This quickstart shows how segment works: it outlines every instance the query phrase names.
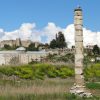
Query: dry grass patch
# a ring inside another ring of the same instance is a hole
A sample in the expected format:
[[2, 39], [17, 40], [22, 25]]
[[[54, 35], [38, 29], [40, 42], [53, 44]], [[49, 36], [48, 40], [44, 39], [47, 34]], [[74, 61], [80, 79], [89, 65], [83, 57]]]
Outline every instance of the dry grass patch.
[[28, 81], [24, 80], [17, 82], [16, 80], [16, 82], [11, 84], [11, 82], [7, 83], [6, 82], [4, 86], [3, 83], [1, 87], [0, 85], [0, 95], [9, 95], [24, 94], [32, 94], [37, 95], [52, 94], [62, 94], [66, 93], [67, 90], [68, 92], [73, 83], [73, 79], [62, 79], [58, 78], [54, 79], [56, 78], [52, 79], [52, 78], [50, 79], [48, 78], [44, 80], [37, 80], [39, 79], [35, 80], [31, 80], [33, 81], [27, 80]]

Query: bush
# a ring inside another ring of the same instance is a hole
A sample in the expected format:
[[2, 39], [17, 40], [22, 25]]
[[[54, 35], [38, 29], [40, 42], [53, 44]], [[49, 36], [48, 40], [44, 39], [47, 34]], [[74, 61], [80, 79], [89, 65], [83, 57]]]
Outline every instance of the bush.
[[98, 63], [87, 67], [86, 69], [85, 67], [85, 78], [88, 79], [93, 79], [91, 80], [96, 79], [100, 79], [100, 64]]
[[26, 79], [32, 79], [33, 77], [33, 72], [32, 68], [26, 67], [18, 67], [17, 70], [14, 71], [14, 74], [21, 78]]
[[47, 70], [47, 76], [53, 78], [57, 77], [56, 68], [55, 66], [49, 66]]
[[10, 76], [14, 75], [20, 78], [25, 79], [33, 79], [37, 78], [40, 79], [44, 79], [45, 77], [46, 76], [51, 78], [62, 77], [60, 78], [65, 78], [70, 77], [74, 75], [74, 70], [66, 66], [56, 66], [48, 64], [36, 64], [32, 65], [26, 65], [22, 66], [10, 67], [6, 67], [0, 68], [0, 72], [5, 75]]
[[90, 89], [100, 89], [100, 83], [96, 83], [90, 82], [92, 83], [86, 83], [86, 87], [88, 87]]
[[10, 76], [14, 74], [14, 71], [12, 67], [7, 67], [5, 68], [0, 68], [0, 73], [4, 74], [8, 76]]
[[61, 67], [60, 70], [59, 76], [62, 78], [66, 78], [70, 76], [73, 76], [74, 75], [74, 71], [72, 69], [65, 66], [63, 67]]
[[40, 69], [42, 68], [38, 68], [34, 70], [34, 74], [35, 78], [42, 79], [44, 79], [45, 73]]

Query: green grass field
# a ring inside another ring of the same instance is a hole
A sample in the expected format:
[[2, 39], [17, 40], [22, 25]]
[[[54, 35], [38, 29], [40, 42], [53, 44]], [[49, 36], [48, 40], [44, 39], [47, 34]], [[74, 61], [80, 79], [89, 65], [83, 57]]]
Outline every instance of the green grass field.
[[68, 66], [58, 66], [43, 64], [35, 64], [34, 66], [32, 65], [28, 65], [20, 66], [16, 67], [4, 66], [0, 68], [0, 100], [100, 100], [100, 88], [99, 75], [100, 77], [99, 69], [99, 65], [96, 65], [96, 67], [90, 67], [87, 69], [85, 69], [86, 84], [87, 90], [88, 88], [93, 95], [94, 95], [93, 98], [81, 98], [77, 96], [69, 94], [69, 91], [72, 86], [73, 86], [74, 82], [74, 73], [73, 68], [69, 68]]

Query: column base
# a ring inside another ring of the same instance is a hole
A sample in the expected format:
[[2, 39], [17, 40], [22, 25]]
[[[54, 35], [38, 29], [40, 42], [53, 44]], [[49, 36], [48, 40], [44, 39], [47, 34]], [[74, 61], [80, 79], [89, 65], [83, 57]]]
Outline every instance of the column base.
[[92, 94], [88, 91], [86, 90], [85, 86], [74, 85], [70, 90], [70, 93], [73, 94], [77, 95], [81, 97], [92, 97]]

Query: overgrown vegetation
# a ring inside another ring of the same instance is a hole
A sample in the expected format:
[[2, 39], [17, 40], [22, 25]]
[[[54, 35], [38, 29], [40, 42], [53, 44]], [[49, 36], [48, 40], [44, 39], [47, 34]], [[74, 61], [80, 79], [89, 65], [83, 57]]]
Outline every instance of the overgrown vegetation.
[[83, 97], [79, 97], [73, 94], [61, 94], [57, 95], [59, 94], [55, 94], [49, 95], [50, 94], [42, 95], [37, 95], [39, 96], [32, 94], [25, 94], [23, 95], [9, 96], [4, 96], [6, 97], [2, 96], [1, 95], [0, 100], [100, 100], [100, 97], [99, 97], [94, 96], [89, 98]]
[[40, 49], [37, 47], [35, 47], [35, 43], [31, 43], [26, 49], [28, 50], [26, 51], [38, 51]]
[[[37, 64], [31, 64], [27, 65], [17, 66], [16, 67], [12, 66], [11, 67], [9, 66], [1, 67], [0, 70], [1, 77], [2, 75], [11, 76], [15, 76], [22, 79], [44, 79], [45, 77], [54, 78], [58, 77], [62, 78], [73, 77], [74, 75], [74, 68], [68, 66], [62, 65], [61, 66], [59, 65], [43, 64], [39, 64], [41, 63]], [[85, 67], [84, 72], [85, 78], [87, 81], [91, 81], [93, 82], [97, 80], [98, 81], [100, 81], [100, 64], [98, 63], [96, 64], [90, 65], [87, 67]]]
[[93, 55], [100, 55], [100, 47], [99, 49], [98, 45], [94, 45], [92, 52], [95, 54]]
[[23, 95], [9, 96], [2, 96], [1, 95], [0, 100], [66, 100], [66, 96], [65, 98], [64, 94], [61, 94], [57, 95], [59, 94], [55, 94], [49, 95], [51, 94], [39, 95], [29, 94], [25, 94]]
[[100, 100], [100, 97], [97, 97], [95, 96], [87, 98], [88, 97], [80, 97], [76, 95], [72, 94], [67, 94], [66, 96], [66, 100]]
[[74, 54], [69, 53], [64, 55], [51, 54], [48, 55], [47, 58], [48, 59], [53, 62], [60, 62], [58, 61], [63, 62], [67, 63], [65, 62], [70, 63], [74, 63]]
[[90, 89], [100, 89], [100, 83], [96, 83], [90, 82], [91, 83], [86, 83], [86, 87], [88, 87]]
[[7, 44], [6, 43], [2, 49], [3, 50], [14, 50], [18, 47], [15, 45], [11, 46]]
[[65, 38], [63, 33], [62, 32], [58, 32], [58, 34], [56, 34], [56, 38], [54, 39], [50, 42], [50, 48], [54, 49], [57, 48], [62, 48], [67, 47], [67, 43], [65, 42]]
[[[69, 90], [74, 83], [74, 68], [71, 68], [67, 66], [62, 65], [62, 66], [46, 64], [29, 64], [31, 65], [15, 66], [6, 66], [0, 67], [0, 100], [100, 100], [100, 94], [99, 96], [100, 90], [100, 83], [95, 81], [98, 81], [100, 77], [99, 68], [100, 68], [100, 64], [95, 64], [91, 66], [91, 65], [86, 68], [85, 69], [85, 78], [89, 79], [88, 80], [87, 84], [86, 82], [86, 87], [91, 90], [94, 95], [97, 95], [90, 98], [83, 97], [83, 98], [76, 96], [72, 94], [68, 94]], [[94, 80], [92, 80], [92, 79], [96, 79]]]
[[57, 66], [46, 64], [36, 64], [32, 65], [28, 65], [13, 67], [14, 66], [10, 67], [1, 67], [0, 69], [0, 73], [8, 76], [13, 76], [13, 75], [23, 79], [33, 79], [37, 78], [40, 79], [44, 79], [45, 77], [56, 78], [56, 77], [65, 78], [74, 76], [74, 70], [71, 68], [67, 66]]
[[47, 78], [44, 80], [37, 79], [33, 80], [21, 80], [23, 79], [17, 80], [18, 79], [14, 80], [7, 80], [1, 79], [0, 82], [0, 100], [66, 100], [66, 92], [68, 92], [70, 87], [72, 86], [73, 82], [73, 78], [69, 79], [71, 78], [66, 79], [56, 78]]
[[96, 64], [91, 65], [87, 67], [86, 67], [84, 71], [85, 71], [85, 79], [91, 81], [95, 81], [96, 80], [100, 81], [100, 63], [96, 63]]
[[[99, 100], [100, 98], [100, 94], [99, 96], [100, 89], [97, 89], [99, 90], [97, 94], [97, 90], [96, 88], [94, 91], [94, 95], [97, 95], [92, 97], [93, 98], [88, 98], [84, 97], [82, 98], [69, 93], [68, 94], [69, 90], [74, 83], [74, 79], [72, 78], [65, 79], [57, 78], [47, 78], [44, 80], [38, 80], [40, 79], [32, 80], [18, 80], [20, 81], [16, 80], [2, 80], [1, 78], [0, 83], [0, 100]], [[92, 87], [91, 89], [93, 89]], [[89, 86], [89, 83], [88, 84]]]

